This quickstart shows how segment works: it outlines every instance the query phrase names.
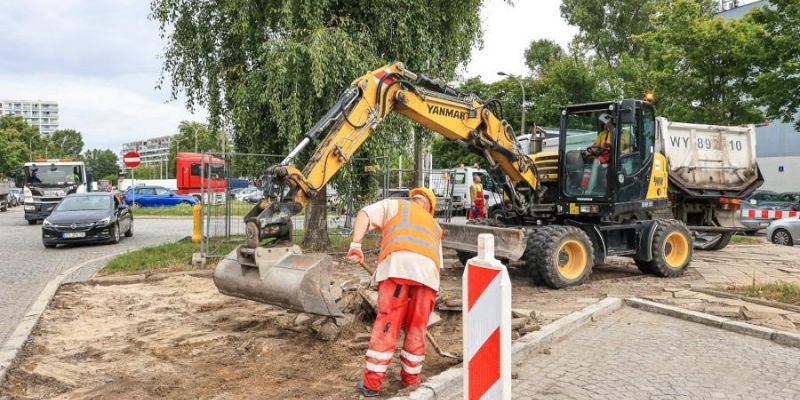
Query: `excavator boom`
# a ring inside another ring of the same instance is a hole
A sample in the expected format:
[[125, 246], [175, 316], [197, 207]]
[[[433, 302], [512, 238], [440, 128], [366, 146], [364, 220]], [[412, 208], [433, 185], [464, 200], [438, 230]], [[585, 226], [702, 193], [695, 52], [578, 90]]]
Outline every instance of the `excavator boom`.
[[[502, 178], [503, 187], [513, 209], [522, 210], [533, 201], [538, 192], [538, 184], [533, 164], [520, 148], [512, 128], [493, 111], [494, 101], [484, 101], [472, 95], [465, 95], [442, 83], [407, 70], [402, 63], [395, 63], [367, 73], [354, 81], [342, 94], [334, 105], [304, 136], [300, 142], [281, 163], [267, 168], [263, 199], [245, 216], [247, 245], [241, 246], [218, 265], [214, 277], [215, 284], [224, 293], [300, 311], [333, 316], [341, 315], [329, 293], [331, 264], [329, 255], [300, 254], [299, 248], [290, 244], [292, 229], [291, 217], [301, 211], [353, 156], [374, 131], [384, 117], [393, 112], [404, 116], [451, 140], [462, 141], [488, 161], [492, 171]], [[317, 142], [316, 149], [302, 172], [292, 164], [295, 159], [306, 147]], [[509, 258], [519, 258], [521, 243], [514, 243], [514, 233], [509, 236]], [[448, 231], [459, 231], [458, 227], [450, 226]]]

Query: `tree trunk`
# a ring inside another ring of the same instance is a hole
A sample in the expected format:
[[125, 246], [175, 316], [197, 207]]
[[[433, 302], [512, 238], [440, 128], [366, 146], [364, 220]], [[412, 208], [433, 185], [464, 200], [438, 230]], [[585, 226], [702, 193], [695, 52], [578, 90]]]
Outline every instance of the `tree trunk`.
[[326, 187], [323, 187], [311, 200], [305, 210], [304, 233], [303, 244], [305, 248], [315, 250], [325, 250], [329, 247], [330, 243], [327, 226], [327, 208]]

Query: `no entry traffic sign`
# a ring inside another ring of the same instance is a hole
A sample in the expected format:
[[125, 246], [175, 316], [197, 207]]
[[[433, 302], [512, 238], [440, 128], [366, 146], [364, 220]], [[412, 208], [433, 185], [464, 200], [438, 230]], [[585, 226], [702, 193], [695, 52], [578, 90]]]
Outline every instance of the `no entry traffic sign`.
[[139, 155], [138, 153], [134, 151], [130, 151], [123, 156], [123, 161], [126, 166], [130, 168], [134, 168], [138, 166], [139, 165], [141, 160]]

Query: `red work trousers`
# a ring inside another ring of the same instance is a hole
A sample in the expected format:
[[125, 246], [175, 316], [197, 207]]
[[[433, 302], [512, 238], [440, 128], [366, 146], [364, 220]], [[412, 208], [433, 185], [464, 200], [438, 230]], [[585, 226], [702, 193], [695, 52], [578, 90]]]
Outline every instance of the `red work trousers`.
[[485, 211], [484, 200], [481, 198], [475, 200], [475, 207], [473, 208], [471, 207], [469, 211], [468, 219], [472, 219], [485, 218]]
[[364, 386], [371, 390], [379, 390], [392, 359], [401, 325], [405, 326], [405, 338], [400, 356], [401, 366], [401, 378], [404, 386], [419, 384], [421, 370], [425, 355], [425, 334], [429, 318], [433, 309], [437, 292], [430, 288], [414, 281], [394, 278], [390, 278], [379, 283], [378, 290], [378, 313], [372, 329], [371, 337], [366, 355], [366, 367], [364, 371]]

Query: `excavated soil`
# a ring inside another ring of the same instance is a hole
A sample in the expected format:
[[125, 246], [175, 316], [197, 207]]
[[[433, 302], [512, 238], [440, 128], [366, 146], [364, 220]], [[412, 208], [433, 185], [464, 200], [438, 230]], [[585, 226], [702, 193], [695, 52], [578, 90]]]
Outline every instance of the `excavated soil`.
[[[329, 321], [219, 294], [209, 277], [173, 276], [158, 281], [109, 285], [88, 283], [62, 287], [41, 320], [22, 356], [0, 391], [0, 398], [127, 399], [155, 398], [270, 399], [337, 399], [358, 398], [353, 387], [363, 368], [363, 358], [369, 336], [370, 317], [356, 290], [365, 286], [369, 276], [357, 267], [336, 262], [334, 278], [339, 287], [345, 287], [342, 300], [351, 311], [349, 321], [334, 340], [325, 339]], [[628, 260], [619, 259], [606, 266], [596, 268], [591, 280], [583, 286], [556, 291], [533, 285], [516, 264], [511, 267], [514, 306], [520, 314], [534, 313], [535, 317], [524, 323], [522, 334], [609, 295], [624, 296], [661, 293], [663, 287], [685, 284], [698, 278], [694, 271], [679, 279], [663, 279], [641, 275]], [[461, 268], [459, 262], [448, 259], [438, 305], [442, 321], [430, 329], [444, 350], [460, 354], [461, 334], [459, 305]], [[436, 374], [456, 364], [454, 360], [438, 356], [429, 344], [423, 379]], [[396, 359], [385, 383], [383, 394], [387, 395], [400, 391]]]

